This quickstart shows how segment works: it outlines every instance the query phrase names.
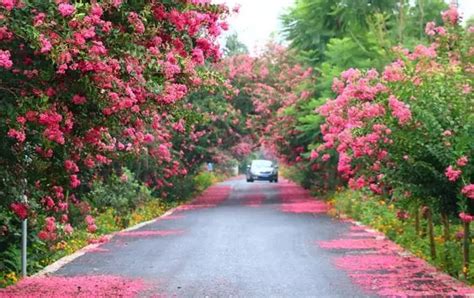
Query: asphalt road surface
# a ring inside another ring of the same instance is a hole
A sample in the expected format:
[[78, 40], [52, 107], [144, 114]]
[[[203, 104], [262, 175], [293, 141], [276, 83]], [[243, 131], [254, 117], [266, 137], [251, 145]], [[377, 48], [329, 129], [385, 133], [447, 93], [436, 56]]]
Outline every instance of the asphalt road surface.
[[315, 206], [291, 206], [291, 201], [303, 194], [296, 189], [287, 190], [290, 185], [284, 182], [277, 184], [265, 182], [246, 183], [244, 178], [223, 183], [205, 193], [201, 198], [175, 211], [171, 216], [160, 219], [135, 231], [118, 235], [95, 251], [91, 251], [63, 267], [54, 274], [60, 276], [113, 275], [143, 279], [154, 286], [142, 296], [189, 297], [366, 297], [369, 296], [351, 282], [346, 272], [336, 267], [331, 260], [337, 252], [325, 250], [316, 245], [316, 241], [336, 239], [348, 231], [350, 225], [334, 220], [320, 212], [304, 212]]

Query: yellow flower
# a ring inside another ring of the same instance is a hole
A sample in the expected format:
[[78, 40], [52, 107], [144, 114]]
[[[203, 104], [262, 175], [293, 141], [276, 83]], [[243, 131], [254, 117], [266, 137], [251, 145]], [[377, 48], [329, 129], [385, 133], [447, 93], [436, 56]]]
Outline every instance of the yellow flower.
[[6, 275], [6, 279], [14, 283], [16, 283], [18, 280], [18, 278], [15, 272], [11, 272]]

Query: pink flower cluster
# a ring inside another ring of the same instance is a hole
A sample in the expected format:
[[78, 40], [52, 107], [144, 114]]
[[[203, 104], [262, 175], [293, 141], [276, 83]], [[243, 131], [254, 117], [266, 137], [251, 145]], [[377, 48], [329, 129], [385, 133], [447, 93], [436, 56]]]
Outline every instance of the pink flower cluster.
[[95, 219], [91, 216], [89, 215], [87, 215], [85, 219], [85, 221], [87, 225], [87, 231], [91, 233], [95, 233], [97, 229], [97, 227], [95, 223]]
[[470, 223], [470, 222], [474, 221], [474, 216], [467, 214], [463, 212], [459, 214], [459, 218], [462, 219], [460, 220], [466, 223]]
[[15, 6], [14, 0], [1, 0], [0, 4], [4, 7], [5, 7], [6, 10], [11, 11]]
[[10, 209], [14, 212], [19, 219], [23, 220], [27, 218], [28, 216], [28, 207], [26, 204], [18, 202], [15, 202], [10, 205]]
[[39, 239], [43, 240], [44, 241], [52, 241], [56, 240], [57, 236], [57, 230], [56, 221], [54, 217], [47, 217], [45, 220], [45, 224], [42, 230], [38, 234]]
[[461, 170], [457, 170], [451, 166], [449, 166], [445, 171], [445, 175], [448, 179], [449, 181], [454, 182], [458, 180], [462, 173], [462, 171]]
[[67, 3], [61, 3], [58, 5], [58, 9], [60, 13], [63, 17], [67, 17], [71, 15], [75, 12], [75, 6]]
[[452, 25], [456, 25], [458, 22], [460, 17], [459, 14], [457, 7], [452, 5], [448, 10], [443, 12], [442, 15], [443, 21]]
[[0, 67], [7, 68], [5, 69], [9, 69], [13, 66], [13, 62], [11, 60], [11, 55], [9, 51], [7, 50], [0, 50]]
[[412, 115], [410, 110], [408, 106], [404, 103], [398, 100], [395, 96], [391, 95], [388, 100], [389, 106], [392, 111], [392, 115], [397, 118], [400, 125], [404, 125], [412, 119]]
[[473, 199], [474, 199], [474, 184], [471, 184], [464, 186], [461, 191], [462, 194], [468, 198]]

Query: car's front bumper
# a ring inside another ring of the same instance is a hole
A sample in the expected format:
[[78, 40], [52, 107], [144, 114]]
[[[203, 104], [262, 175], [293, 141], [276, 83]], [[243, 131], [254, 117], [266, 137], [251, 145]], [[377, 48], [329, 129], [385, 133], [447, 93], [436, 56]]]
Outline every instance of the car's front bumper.
[[250, 179], [253, 180], [262, 180], [266, 181], [273, 180], [277, 179], [278, 175], [276, 174], [270, 174], [266, 175], [264, 174], [260, 174], [256, 175], [252, 174], [251, 176], [250, 174]]

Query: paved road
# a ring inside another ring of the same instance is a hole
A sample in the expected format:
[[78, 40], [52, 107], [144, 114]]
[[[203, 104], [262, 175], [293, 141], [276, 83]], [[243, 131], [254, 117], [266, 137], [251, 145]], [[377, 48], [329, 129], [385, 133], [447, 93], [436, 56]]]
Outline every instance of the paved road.
[[357, 286], [353, 285], [345, 272], [335, 267], [331, 260], [336, 252], [325, 250], [316, 245], [316, 241], [336, 239], [348, 231], [348, 225], [334, 220], [319, 212], [309, 213], [305, 211], [318, 211], [320, 206], [306, 203], [291, 205], [300, 200], [304, 193], [289, 184], [261, 182], [250, 184], [241, 179], [226, 182], [209, 191], [193, 203], [183, 207], [167, 218], [159, 220], [138, 230], [115, 237], [108, 243], [101, 246], [100, 250], [86, 254], [60, 269], [54, 274], [62, 276], [102, 275], [117, 275], [134, 278], [142, 278], [154, 285], [144, 296], [155, 294], [167, 296], [190, 297], [215, 296], [228, 297], [368, 297]]

